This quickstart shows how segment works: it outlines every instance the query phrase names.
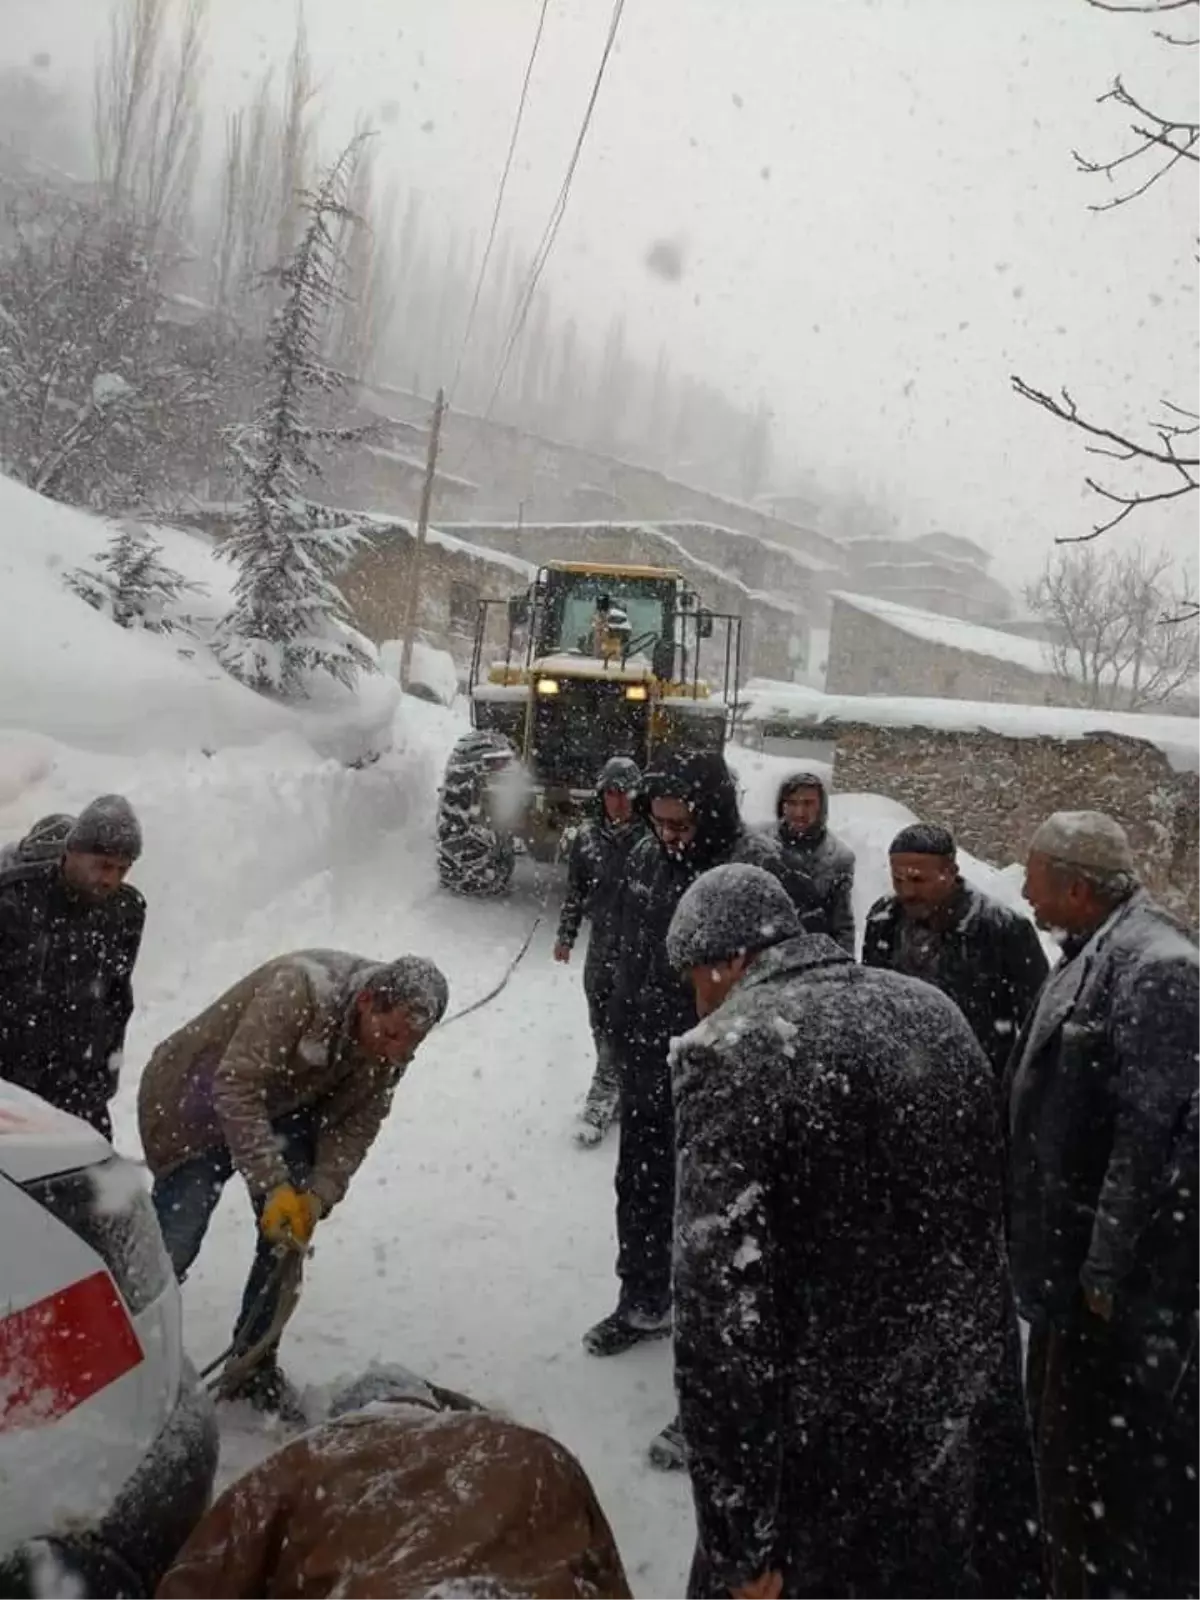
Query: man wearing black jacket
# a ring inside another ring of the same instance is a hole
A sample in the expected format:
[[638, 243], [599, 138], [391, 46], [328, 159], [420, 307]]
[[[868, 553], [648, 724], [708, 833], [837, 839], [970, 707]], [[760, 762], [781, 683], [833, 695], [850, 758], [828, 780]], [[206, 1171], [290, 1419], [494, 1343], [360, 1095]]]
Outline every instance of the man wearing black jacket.
[[877, 901], [866, 917], [862, 953], [863, 965], [890, 969], [933, 984], [957, 1004], [973, 1030], [999, 1081], [1020, 1029], [1033, 1006], [1048, 973], [1048, 964], [1033, 922], [967, 885], [958, 873], [955, 841], [947, 829], [918, 822], [903, 829], [892, 842], [889, 855], [894, 894]]
[[1024, 891], [1042, 925], [1057, 930], [1064, 952], [1015, 1050], [1006, 1080], [1010, 1155], [1010, 1258], [1019, 1307], [1030, 1324], [1028, 1389], [1035, 1430], [1053, 1595], [1175, 1596], [1197, 1594], [1197, 1091], [1198, 969], [1195, 942], [1140, 888], [1128, 840], [1118, 823], [1098, 812], [1055, 813], [1031, 840]]
[[85, 809], [69, 832], [60, 858], [24, 862], [0, 872], [0, 1075], [90, 1123], [108, 1139], [112, 1133], [108, 1104], [115, 1092], [126, 1026], [133, 1009], [131, 978], [143, 931], [146, 904], [138, 891], [123, 881], [141, 851], [141, 830], [130, 805], [120, 796], [102, 796]]
[[596, 1053], [596, 1068], [580, 1117], [576, 1140], [583, 1147], [597, 1146], [617, 1116], [620, 1081], [618, 1050], [608, 1026], [608, 1011], [615, 973], [616, 911], [620, 887], [631, 850], [645, 833], [644, 821], [634, 815], [634, 801], [641, 775], [636, 763], [626, 757], [613, 757], [605, 764], [598, 778], [594, 814], [583, 821], [572, 840], [567, 865], [568, 888], [560, 916], [554, 949], [554, 960], [568, 963], [584, 918], [590, 926], [583, 981]]
[[996, 1096], [988, 1063], [957, 1007], [929, 986], [890, 972], [863, 969], [823, 935], [806, 935], [777, 882], [753, 867], [724, 866], [699, 878], [680, 902], [668, 936], [669, 956], [691, 979], [704, 1021], [677, 1044], [672, 1063], [679, 1171], [674, 1266], [676, 1379], [699, 1537], [688, 1595], [1020, 1596], [1042, 1594], [1032, 1450], [1020, 1382], [1020, 1342], [1004, 1247], [1002, 1170]]
[[856, 862], [855, 853], [830, 830], [828, 823], [829, 799], [824, 779], [816, 772], [805, 770], [791, 774], [781, 785], [776, 800], [776, 834], [790, 879], [797, 876], [812, 903], [807, 905], [805, 895], [795, 894], [795, 885], [788, 881], [804, 932], [829, 934], [851, 957], [855, 952], [855, 927], [852, 898]]
[[[609, 1356], [670, 1333], [671, 1265], [675, 1179], [674, 1127], [668, 1057], [670, 1041], [695, 1025], [697, 1018], [692, 991], [668, 961], [665, 935], [682, 894], [701, 872], [727, 861], [760, 864], [782, 879], [783, 865], [776, 843], [746, 830], [740, 817], [735, 780], [719, 752], [668, 753], [644, 778], [638, 804], [650, 823], [650, 833], [631, 853], [621, 894], [616, 976], [608, 1023], [621, 1044], [622, 1102], [616, 1179], [619, 1295], [616, 1309], [587, 1332], [584, 1346], [595, 1356]], [[671, 1427], [660, 1436], [668, 1449], [651, 1454], [657, 1465], [679, 1466]]]

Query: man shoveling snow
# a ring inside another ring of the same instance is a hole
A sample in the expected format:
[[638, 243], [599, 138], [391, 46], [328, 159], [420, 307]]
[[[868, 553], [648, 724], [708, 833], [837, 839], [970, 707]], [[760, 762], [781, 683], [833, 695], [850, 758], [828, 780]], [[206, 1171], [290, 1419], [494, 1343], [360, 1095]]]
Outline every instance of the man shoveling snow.
[[299, 1437], [245, 1475], [221, 1496], [193, 1533], [157, 1590], [160, 1600], [190, 1600], [201, 1597], [488, 1595], [536, 1597], [629, 1597], [630, 1590], [610, 1527], [581, 1466], [557, 1441], [393, 1368], [370, 1371], [333, 1401], [328, 1422]]
[[[249, 975], [154, 1050], [139, 1086], [138, 1114], [143, 1147], [154, 1179], [153, 1200], [173, 1267], [181, 1279], [194, 1260], [226, 1181], [240, 1171], [250, 1191], [260, 1233], [231, 1350], [250, 1371], [223, 1393], [299, 1419], [298, 1404], [277, 1364], [275, 1352], [286, 1312], [280, 1306], [290, 1277], [293, 1291], [299, 1283], [279, 1265], [289, 1248], [306, 1248], [318, 1222], [341, 1200], [387, 1115], [395, 1087], [420, 1043], [445, 1013], [449, 995], [445, 978], [433, 962], [412, 955], [384, 964], [344, 952], [311, 950], [276, 958]], [[261, 1344], [260, 1359], [246, 1361], [247, 1352]]]

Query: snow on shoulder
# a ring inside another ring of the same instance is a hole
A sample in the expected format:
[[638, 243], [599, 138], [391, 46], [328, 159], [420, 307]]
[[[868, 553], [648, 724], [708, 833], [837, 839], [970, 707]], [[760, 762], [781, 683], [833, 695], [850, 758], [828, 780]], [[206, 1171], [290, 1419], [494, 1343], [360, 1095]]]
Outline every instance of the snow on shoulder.
[[835, 695], [796, 684], [752, 678], [742, 692], [742, 720], [749, 724], [783, 723], [807, 727], [856, 723], [871, 726], [957, 732], [987, 731], [1010, 738], [1045, 737], [1073, 741], [1107, 733], [1147, 742], [1159, 749], [1176, 771], [1200, 771], [1200, 726], [1194, 718], [1103, 710], [948, 699]]

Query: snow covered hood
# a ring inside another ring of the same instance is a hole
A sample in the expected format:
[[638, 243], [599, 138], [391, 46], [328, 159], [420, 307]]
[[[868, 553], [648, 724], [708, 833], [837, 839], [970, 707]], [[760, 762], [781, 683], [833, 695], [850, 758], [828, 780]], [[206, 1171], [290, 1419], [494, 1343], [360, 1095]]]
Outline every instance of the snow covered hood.
[[632, 654], [623, 665], [619, 660], [608, 661], [583, 655], [557, 654], [539, 658], [532, 663], [532, 672], [544, 676], [556, 676], [605, 680], [623, 682], [644, 682], [653, 675], [652, 664], [644, 654]]
[[19, 1185], [41, 1177], [77, 1169], [108, 1158], [112, 1153], [109, 1143], [87, 1123], [52, 1106], [38, 1096], [13, 1084], [0, 1079], [0, 1173]]
[[752, 678], [741, 693], [747, 722], [790, 721], [803, 724], [856, 723], [880, 727], [902, 727], [965, 732], [987, 731], [1011, 738], [1047, 737], [1073, 741], [1105, 733], [1146, 741], [1157, 747], [1177, 771], [1200, 772], [1200, 724], [1193, 718], [1112, 711], [930, 698], [834, 695], [799, 685]]

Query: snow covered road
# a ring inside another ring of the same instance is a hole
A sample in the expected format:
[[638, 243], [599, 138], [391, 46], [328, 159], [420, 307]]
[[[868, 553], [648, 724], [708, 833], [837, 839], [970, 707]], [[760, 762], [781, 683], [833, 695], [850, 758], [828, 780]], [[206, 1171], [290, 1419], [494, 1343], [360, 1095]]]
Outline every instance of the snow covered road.
[[[670, 1356], [665, 1344], [603, 1363], [585, 1355], [579, 1337], [614, 1301], [613, 1144], [585, 1153], [572, 1144], [573, 1118], [593, 1065], [578, 965], [563, 969], [550, 959], [560, 885], [526, 866], [509, 899], [475, 904], [444, 895], [436, 886], [428, 828], [443, 751], [461, 728], [443, 713], [408, 702], [397, 756], [361, 773], [304, 760], [283, 748], [152, 766], [74, 756], [21, 795], [21, 812], [78, 804], [82, 792], [123, 785], [146, 821], [148, 851], [137, 875], [151, 906], [126, 1070], [115, 1110], [118, 1145], [136, 1154], [135, 1085], [151, 1046], [254, 964], [285, 949], [329, 945], [383, 956], [418, 950], [444, 967], [455, 1010], [486, 993], [501, 976], [545, 902], [546, 916], [509, 986], [484, 1009], [432, 1035], [397, 1093], [393, 1113], [344, 1203], [320, 1229], [303, 1299], [285, 1338], [284, 1361], [298, 1383], [318, 1391], [378, 1360], [398, 1361], [554, 1433], [583, 1460], [614, 1526], [635, 1590], [644, 1594], [681, 1594], [693, 1536], [687, 1483], [655, 1473], [644, 1462], [645, 1445], [672, 1410]], [[184, 1291], [188, 1346], [201, 1365], [225, 1347], [253, 1242], [244, 1190], [232, 1183]], [[227, 1407], [222, 1474], [232, 1477], [276, 1442], [258, 1420]]]
[[[396, 750], [374, 767], [350, 771], [286, 736], [213, 754], [90, 754], [22, 733], [0, 737], [0, 836], [14, 835], [47, 810], [73, 809], [106, 788], [127, 792], [142, 817], [148, 846], [134, 876], [150, 902], [147, 933], [135, 984], [138, 1002], [115, 1116], [118, 1146], [137, 1155], [136, 1080], [153, 1045], [256, 964], [284, 950], [328, 945], [385, 957], [412, 950], [437, 960], [450, 979], [452, 1011], [484, 995], [501, 976], [545, 904], [545, 918], [509, 986], [484, 1009], [431, 1035], [397, 1093], [393, 1113], [342, 1206], [320, 1228], [303, 1299], [285, 1338], [283, 1357], [296, 1381], [317, 1393], [377, 1360], [398, 1361], [551, 1432], [579, 1454], [612, 1522], [636, 1593], [682, 1594], [693, 1534], [687, 1483], [648, 1468], [644, 1448], [673, 1408], [669, 1347], [665, 1343], [602, 1362], [584, 1354], [579, 1336], [614, 1303], [613, 1143], [586, 1153], [572, 1144], [573, 1119], [593, 1065], [578, 963], [564, 970], [550, 959], [560, 885], [525, 864], [510, 898], [473, 904], [444, 895], [435, 884], [431, 832], [434, 797], [446, 751], [463, 724], [445, 711], [406, 699], [396, 722]], [[185, 1290], [187, 1345], [200, 1365], [225, 1348], [254, 1240], [245, 1192], [231, 1182]], [[878, 796], [834, 797], [833, 820], [859, 854], [858, 919], [886, 883], [886, 843], [909, 813]], [[258, 1420], [229, 1407], [223, 1427], [223, 1477], [236, 1475], [277, 1442]], [[765, 821], [785, 760], [734, 750], [749, 820]], [[967, 876], [1009, 899], [1012, 884], [967, 859]]]

